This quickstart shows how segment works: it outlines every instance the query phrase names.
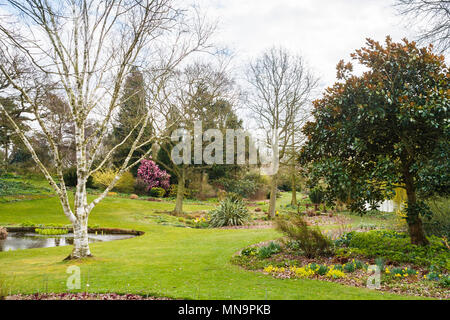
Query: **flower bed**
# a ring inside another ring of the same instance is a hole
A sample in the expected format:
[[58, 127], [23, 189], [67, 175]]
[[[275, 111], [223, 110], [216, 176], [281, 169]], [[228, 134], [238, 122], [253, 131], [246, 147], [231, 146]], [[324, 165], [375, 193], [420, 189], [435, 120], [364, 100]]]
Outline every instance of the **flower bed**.
[[286, 241], [275, 241], [245, 248], [232, 258], [232, 262], [248, 270], [254, 270], [281, 279], [311, 279], [334, 282], [359, 287], [367, 287], [367, 280], [374, 274], [371, 270], [375, 265], [380, 271], [380, 286], [378, 290], [404, 294], [445, 299], [450, 299], [450, 276], [446, 271], [433, 266], [432, 267], [416, 266], [410, 263], [401, 265], [397, 263], [386, 263], [384, 259], [361, 258], [344, 258], [335, 256], [308, 258], [291, 249]]

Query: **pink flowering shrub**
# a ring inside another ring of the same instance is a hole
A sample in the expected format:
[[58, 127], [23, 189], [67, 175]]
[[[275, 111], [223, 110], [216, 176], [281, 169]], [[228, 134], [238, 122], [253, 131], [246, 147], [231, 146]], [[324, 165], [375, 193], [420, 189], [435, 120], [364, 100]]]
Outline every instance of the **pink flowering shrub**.
[[147, 160], [142, 160], [137, 172], [138, 176], [138, 179], [144, 183], [146, 187], [146, 192], [153, 188], [158, 187], [162, 188], [167, 191], [170, 186], [170, 175], [164, 170], [160, 169], [158, 165], [152, 160]]

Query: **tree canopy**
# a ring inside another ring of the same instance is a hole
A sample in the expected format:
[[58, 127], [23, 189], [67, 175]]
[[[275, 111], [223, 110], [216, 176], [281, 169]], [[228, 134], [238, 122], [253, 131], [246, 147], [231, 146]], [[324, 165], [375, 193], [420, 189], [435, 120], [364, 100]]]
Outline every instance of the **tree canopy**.
[[420, 217], [429, 212], [417, 197], [424, 198], [434, 193], [447, 193], [449, 189], [449, 142], [450, 73], [443, 56], [433, 53], [432, 47], [418, 48], [415, 42], [394, 43], [389, 36], [383, 45], [368, 38], [367, 46], [352, 54], [352, 58], [365, 67], [366, 71], [359, 75], [353, 72], [353, 64], [340, 61], [337, 67], [338, 82], [326, 90], [322, 98], [314, 102], [314, 121], [307, 124], [303, 130], [309, 140], [300, 153], [302, 161], [311, 161], [313, 177], [324, 179], [328, 186], [327, 191], [328, 200], [348, 200], [353, 210], [364, 212], [364, 203], [382, 200], [391, 195], [395, 186], [405, 187], [408, 196], [407, 219], [412, 241], [416, 244], [423, 244], [427, 242], [422, 230]]

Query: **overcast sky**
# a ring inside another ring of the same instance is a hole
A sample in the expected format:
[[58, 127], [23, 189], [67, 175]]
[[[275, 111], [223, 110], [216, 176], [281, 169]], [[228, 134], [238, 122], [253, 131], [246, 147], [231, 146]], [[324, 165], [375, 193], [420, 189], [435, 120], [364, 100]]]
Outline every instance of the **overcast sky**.
[[397, 16], [395, 10], [392, 6], [394, 0], [197, 0], [202, 10], [206, 10], [210, 18], [219, 20], [219, 28], [216, 35], [216, 39], [231, 48], [236, 57], [238, 65], [243, 66], [245, 62], [261, 53], [261, 51], [273, 45], [280, 45], [286, 47], [293, 52], [301, 54], [321, 78], [321, 87], [332, 85], [335, 80], [335, 67], [340, 59], [350, 60], [349, 54], [364, 45], [366, 37], [381, 41], [388, 35], [398, 42], [404, 37], [413, 39], [415, 34], [406, 27], [404, 18]]

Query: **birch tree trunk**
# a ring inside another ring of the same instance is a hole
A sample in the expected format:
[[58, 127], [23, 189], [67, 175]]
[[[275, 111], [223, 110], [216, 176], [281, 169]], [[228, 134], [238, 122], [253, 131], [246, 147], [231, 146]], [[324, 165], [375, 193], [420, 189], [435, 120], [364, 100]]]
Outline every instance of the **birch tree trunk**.
[[[177, 3], [173, 0], [109, 1], [93, 0], [71, 1], [10, 0], [5, 2], [11, 19], [3, 19], [0, 28], [0, 57], [5, 56], [5, 62], [13, 61], [10, 51], [16, 52], [31, 65], [32, 77], [16, 78], [5, 63], [0, 63], [0, 73], [31, 109], [40, 130], [46, 138], [53, 160], [52, 167], [46, 167], [40, 159], [29, 139], [0, 102], [0, 108], [30, 152], [33, 159], [59, 198], [64, 213], [72, 224], [74, 233], [74, 247], [68, 259], [77, 259], [91, 256], [88, 240], [88, 217], [96, 205], [102, 201], [123, 175], [151, 153], [151, 148], [136, 161], [131, 160], [134, 152], [152, 143], [155, 137], [146, 140], [144, 133], [146, 126], [157, 118], [158, 102], [165, 99], [161, 91], [170, 75], [185, 58], [195, 52], [204, 51], [212, 47], [207, 43], [215, 27], [207, 22], [194, 7], [191, 11], [176, 7]], [[74, 195], [73, 210], [70, 203], [63, 173], [64, 167], [58, 138], [42, 117], [48, 111], [43, 104], [42, 92], [37, 85], [40, 81], [59, 84], [53, 90], [69, 106], [68, 121], [74, 128], [73, 138], [76, 148], [77, 183]], [[121, 102], [119, 98], [127, 76], [137, 65], [148, 70], [149, 96], [145, 116], [130, 131], [123, 140], [114, 146], [109, 146], [106, 142], [109, 130], [114, 126], [114, 116]], [[113, 180], [101, 194], [88, 204], [86, 185], [89, 176], [107, 166], [111, 158], [121, 145], [131, 142], [131, 148]], [[94, 132], [89, 135], [86, 131], [89, 121], [94, 119], [98, 124]], [[57, 179], [50, 173], [56, 172]]]
[[73, 249], [70, 255], [65, 260], [74, 259], [78, 259], [92, 256], [90, 251], [88, 237], [88, 213], [82, 213], [80, 209], [79, 215], [73, 224], [74, 240]]

